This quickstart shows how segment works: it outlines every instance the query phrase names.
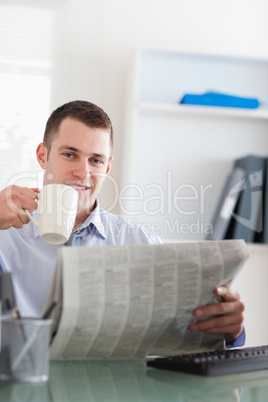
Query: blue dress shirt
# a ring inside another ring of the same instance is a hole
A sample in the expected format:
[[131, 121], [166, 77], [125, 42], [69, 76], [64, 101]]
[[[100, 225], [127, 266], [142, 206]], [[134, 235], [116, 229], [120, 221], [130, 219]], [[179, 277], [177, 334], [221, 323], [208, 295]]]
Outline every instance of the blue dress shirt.
[[[16, 302], [22, 316], [28, 317], [41, 315], [49, 290], [53, 275], [55, 266], [57, 251], [63, 245], [53, 245], [46, 243], [40, 239], [38, 229], [30, 222], [22, 227], [21, 229], [11, 228], [7, 230], [0, 230], [0, 271], [11, 272], [12, 276]], [[98, 203], [93, 212], [79, 228], [73, 232], [71, 237], [66, 245], [79, 246], [91, 246], [145, 244], [156, 244], [161, 242], [158, 236], [145, 233], [138, 225], [128, 223], [125, 219], [120, 216], [109, 213], [99, 208]], [[37, 211], [35, 211], [32, 216], [37, 219]]]

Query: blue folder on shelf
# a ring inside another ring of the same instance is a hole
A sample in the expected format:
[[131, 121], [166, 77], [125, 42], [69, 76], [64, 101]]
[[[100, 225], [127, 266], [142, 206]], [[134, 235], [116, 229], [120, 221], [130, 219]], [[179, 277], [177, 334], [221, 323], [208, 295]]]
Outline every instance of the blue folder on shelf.
[[182, 104], [198, 105], [209, 106], [230, 107], [255, 109], [259, 107], [261, 102], [256, 98], [250, 98], [234, 96], [226, 94], [215, 92], [207, 92], [203, 94], [185, 94], [180, 102]]

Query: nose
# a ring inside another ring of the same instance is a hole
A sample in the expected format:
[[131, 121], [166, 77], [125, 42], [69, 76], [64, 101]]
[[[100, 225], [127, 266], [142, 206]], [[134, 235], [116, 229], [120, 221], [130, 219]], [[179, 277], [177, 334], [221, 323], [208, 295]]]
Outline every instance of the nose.
[[72, 172], [73, 176], [74, 176], [82, 180], [83, 180], [90, 177], [91, 175], [90, 171], [90, 167], [87, 161], [79, 161], [76, 165]]

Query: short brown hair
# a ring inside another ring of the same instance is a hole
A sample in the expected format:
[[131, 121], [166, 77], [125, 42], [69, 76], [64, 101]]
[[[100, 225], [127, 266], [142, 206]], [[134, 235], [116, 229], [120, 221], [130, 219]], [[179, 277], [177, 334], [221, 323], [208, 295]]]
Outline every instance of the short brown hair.
[[90, 102], [86, 101], [76, 100], [67, 103], [59, 107], [53, 111], [48, 120], [46, 126], [43, 141], [48, 151], [47, 156], [48, 157], [51, 147], [51, 145], [56, 136], [59, 129], [60, 125], [64, 119], [69, 117], [79, 121], [91, 128], [99, 128], [106, 129], [110, 136], [110, 146], [111, 152], [113, 147], [113, 130], [111, 121], [107, 114], [101, 108], [94, 104]]

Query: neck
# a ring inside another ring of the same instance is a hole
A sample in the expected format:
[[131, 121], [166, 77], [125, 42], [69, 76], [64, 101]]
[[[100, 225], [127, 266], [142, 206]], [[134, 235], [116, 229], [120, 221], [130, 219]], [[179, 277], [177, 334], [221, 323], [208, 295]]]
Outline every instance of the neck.
[[76, 218], [73, 230], [74, 231], [79, 228], [82, 224], [91, 214], [95, 208], [95, 203], [94, 206], [89, 209], [84, 210], [80, 211], [77, 212], [76, 217]]

